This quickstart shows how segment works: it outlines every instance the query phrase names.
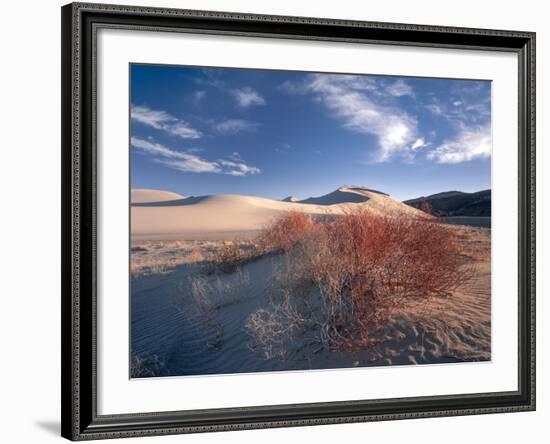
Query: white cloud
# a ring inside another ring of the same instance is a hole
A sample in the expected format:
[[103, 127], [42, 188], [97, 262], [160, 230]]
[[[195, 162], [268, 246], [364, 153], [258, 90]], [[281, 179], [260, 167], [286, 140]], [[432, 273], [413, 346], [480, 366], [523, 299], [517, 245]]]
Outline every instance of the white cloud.
[[428, 159], [434, 160], [440, 163], [458, 163], [483, 158], [487, 158], [491, 156], [492, 141], [490, 123], [484, 126], [474, 128], [463, 126], [455, 137], [445, 141], [427, 154]]
[[132, 120], [151, 127], [155, 129], [164, 131], [182, 138], [191, 139], [197, 139], [203, 135], [188, 123], [183, 120], [179, 119], [164, 111], [160, 110], [153, 110], [146, 106], [141, 106], [131, 105], [131, 116]]
[[491, 156], [492, 139], [491, 134], [491, 111], [490, 92], [482, 93], [482, 82], [461, 83], [453, 88], [453, 97], [446, 102], [433, 97], [432, 102], [425, 106], [434, 116], [443, 119], [449, 123], [455, 134], [436, 146], [426, 154], [427, 158], [442, 163], [460, 163], [476, 159], [487, 158]]
[[393, 83], [388, 86], [385, 90], [389, 95], [396, 97], [406, 96], [415, 97], [415, 95], [412, 87], [402, 79], [398, 79]]
[[428, 146], [423, 138], [419, 138], [412, 144], [411, 149], [412, 150], [414, 151], [426, 146]]
[[131, 143], [132, 147], [139, 149], [148, 154], [155, 156], [156, 161], [172, 168], [187, 172], [202, 173], [221, 173], [222, 171], [219, 164], [204, 159], [194, 154], [187, 152], [177, 151], [166, 147], [160, 144], [141, 139], [136, 137], [131, 137]]
[[225, 160], [220, 160], [220, 164], [225, 167], [228, 167], [228, 171], [224, 173], [235, 176], [244, 176], [250, 174], [258, 174], [262, 171], [260, 169], [254, 166], [249, 166], [242, 162], [231, 161]]
[[[417, 97], [412, 86], [404, 78], [393, 81], [378, 77], [316, 74], [308, 76], [304, 82], [286, 82], [279, 86], [280, 90], [290, 95], [303, 95], [312, 94], [316, 103], [321, 103], [332, 112], [332, 116], [342, 121], [344, 127], [356, 132], [374, 135], [378, 141], [378, 148], [374, 161], [387, 161], [395, 157], [399, 157], [406, 161], [412, 161], [421, 152], [425, 153], [426, 158], [441, 163], [455, 163], [491, 156], [490, 115], [490, 94], [482, 93], [483, 85], [479, 82], [474, 84], [470, 82], [454, 87], [451, 95], [443, 100], [433, 94], [428, 93], [430, 99], [427, 103]], [[442, 143], [435, 144], [436, 132], [432, 130], [423, 135], [419, 133], [417, 116], [412, 112], [423, 109], [429, 111], [435, 118], [445, 120], [455, 134]], [[400, 104], [398, 98], [408, 96], [417, 100], [417, 107], [405, 110]]]
[[237, 101], [238, 106], [243, 108], [247, 108], [252, 106], [256, 106], [265, 105], [266, 103], [265, 99], [258, 94], [258, 92], [247, 86], [243, 88], [234, 90], [232, 92]]
[[371, 134], [377, 137], [379, 146], [375, 161], [386, 161], [398, 154], [410, 159], [413, 155], [411, 148], [418, 138], [416, 119], [400, 109], [386, 105], [375, 98], [375, 94], [369, 94], [373, 86], [372, 79], [354, 76], [324, 75], [311, 75], [308, 88], [327, 108], [333, 112], [335, 117], [341, 119], [345, 127], [356, 132]]
[[214, 124], [213, 127], [218, 133], [225, 134], [235, 134], [244, 131], [251, 131], [257, 129], [260, 125], [257, 123], [242, 119], [228, 119]]
[[261, 173], [260, 169], [254, 166], [250, 166], [245, 164], [237, 153], [232, 153], [237, 155], [236, 161], [221, 160], [215, 161], [210, 161], [188, 151], [177, 151], [160, 144], [135, 137], [131, 137], [131, 146], [153, 156], [155, 161], [170, 168], [185, 172], [223, 174], [237, 176], [242, 176]]

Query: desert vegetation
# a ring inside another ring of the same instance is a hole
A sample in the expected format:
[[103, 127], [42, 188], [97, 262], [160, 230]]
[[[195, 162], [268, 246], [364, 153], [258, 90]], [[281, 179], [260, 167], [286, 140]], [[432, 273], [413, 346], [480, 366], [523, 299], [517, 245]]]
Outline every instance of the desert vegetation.
[[303, 213], [290, 213], [275, 221], [259, 235], [257, 245], [262, 254], [270, 252], [284, 253], [282, 266], [272, 274], [278, 282], [270, 306], [256, 311], [249, 316], [247, 327], [252, 339], [251, 346], [260, 351], [267, 357], [283, 356], [288, 342], [300, 337], [306, 337], [331, 350], [350, 351], [372, 346], [375, 341], [373, 333], [391, 318], [396, 309], [410, 301], [416, 302], [445, 297], [472, 277], [473, 269], [467, 264], [455, 229], [433, 221], [400, 215], [376, 215], [360, 209], [331, 220], [317, 220]]
[[[213, 240], [161, 240], [134, 241], [132, 245], [132, 276], [136, 307], [164, 307], [158, 315], [171, 321], [153, 327], [139, 308], [135, 318], [145, 333], [158, 330], [159, 337], [174, 337], [174, 349], [143, 345], [151, 341], [146, 333], [132, 358], [131, 371], [134, 378], [183, 373], [257, 371], [272, 369], [324, 368], [328, 365], [360, 366], [463, 361], [490, 359], [490, 229], [443, 224], [437, 218], [421, 213], [374, 211], [364, 207], [351, 205], [337, 215], [286, 211], [247, 236]], [[196, 359], [197, 347], [204, 352]]]
[[131, 260], [130, 273], [133, 278], [154, 275], [165, 275], [174, 271], [178, 266], [185, 265], [201, 266], [205, 269], [230, 273], [236, 271], [238, 265], [243, 263], [246, 259], [256, 256], [252, 253], [254, 245], [247, 241], [225, 241], [178, 240], [174, 241], [153, 241], [135, 242], [131, 249]]

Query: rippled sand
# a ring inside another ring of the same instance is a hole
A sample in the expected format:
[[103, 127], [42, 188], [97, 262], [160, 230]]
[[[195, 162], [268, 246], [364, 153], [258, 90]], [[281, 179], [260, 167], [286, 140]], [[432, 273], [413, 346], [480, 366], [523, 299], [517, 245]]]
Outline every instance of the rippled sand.
[[[248, 347], [249, 338], [245, 329], [246, 320], [250, 314], [268, 304], [271, 291], [273, 267], [277, 267], [280, 257], [266, 257], [243, 265], [238, 272], [230, 274], [204, 274], [204, 265], [208, 258], [222, 243], [211, 241], [152, 242], [133, 245], [132, 264], [157, 264], [166, 262], [167, 266], [143, 267], [133, 275], [132, 284], [131, 315], [132, 354], [139, 357], [147, 368], [147, 362], [153, 362], [154, 372], [137, 372], [135, 376], [192, 375], [288, 370], [299, 370], [390, 365], [444, 363], [491, 360], [491, 348], [490, 229], [456, 226], [464, 245], [465, 266], [474, 266], [476, 273], [472, 280], [463, 287], [449, 295], [433, 300], [428, 304], [411, 302], [398, 309], [391, 321], [377, 332], [378, 345], [359, 352], [333, 352], [319, 348], [318, 344], [304, 340], [293, 348], [285, 359], [266, 359]], [[201, 303], [196, 294], [197, 281], [208, 295], [208, 303]]]

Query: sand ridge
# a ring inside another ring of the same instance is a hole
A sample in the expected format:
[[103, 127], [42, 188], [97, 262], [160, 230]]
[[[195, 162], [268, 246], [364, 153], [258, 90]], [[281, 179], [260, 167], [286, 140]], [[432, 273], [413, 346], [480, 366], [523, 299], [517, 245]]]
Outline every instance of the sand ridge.
[[[289, 211], [298, 211], [317, 216], [329, 216], [340, 215], [359, 207], [378, 214], [399, 213], [421, 217], [427, 217], [425, 213], [406, 205], [386, 194], [360, 187], [344, 186], [326, 195], [297, 202], [283, 201], [253, 196], [239, 195], [211, 195], [185, 198], [175, 193], [147, 190], [148, 192], [135, 193], [142, 199], [133, 201], [131, 211], [131, 232], [133, 237], [163, 239], [170, 239], [192, 237], [202, 234], [211, 238], [213, 233], [222, 233], [219, 238], [224, 238], [223, 233], [240, 233], [260, 230], [276, 218]], [[160, 200], [153, 200], [154, 196], [158, 196]]]
[[178, 194], [173, 192], [168, 191], [145, 189], [132, 189], [130, 199], [132, 204], [137, 203], [162, 202], [166, 201], [170, 201], [184, 198], [184, 196]]

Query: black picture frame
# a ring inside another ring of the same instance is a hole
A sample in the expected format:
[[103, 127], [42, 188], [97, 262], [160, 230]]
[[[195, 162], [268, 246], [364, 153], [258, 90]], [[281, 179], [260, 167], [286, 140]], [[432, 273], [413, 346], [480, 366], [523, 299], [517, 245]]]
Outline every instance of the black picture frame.
[[[62, 436], [72, 440], [113, 438], [274, 427], [280, 427], [523, 411], [535, 410], [535, 33], [525, 32], [295, 17], [274, 16], [80, 3], [73, 3], [62, 7], [62, 79], [62, 332]], [[110, 415], [97, 415], [96, 342], [96, 211], [96, 99], [95, 70], [96, 32], [100, 27], [234, 35], [400, 45], [512, 52], [517, 55], [519, 70], [519, 137], [518, 142], [519, 176], [518, 190], [519, 202], [519, 268], [518, 391], [339, 402]]]

